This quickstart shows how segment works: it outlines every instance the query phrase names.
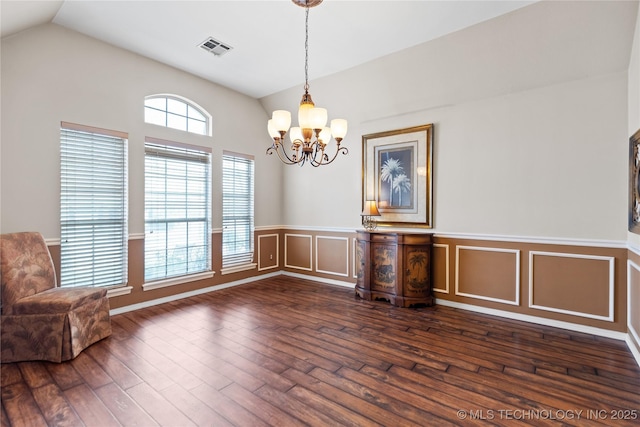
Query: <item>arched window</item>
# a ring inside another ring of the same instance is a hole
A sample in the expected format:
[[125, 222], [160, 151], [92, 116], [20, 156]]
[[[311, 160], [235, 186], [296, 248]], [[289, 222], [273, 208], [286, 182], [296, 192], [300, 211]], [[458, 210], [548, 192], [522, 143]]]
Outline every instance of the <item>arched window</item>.
[[193, 133], [202, 135], [211, 136], [211, 115], [198, 105], [191, 101], [176, 95], [160, 94], [145, 97], [145, 122], [148, 123]]

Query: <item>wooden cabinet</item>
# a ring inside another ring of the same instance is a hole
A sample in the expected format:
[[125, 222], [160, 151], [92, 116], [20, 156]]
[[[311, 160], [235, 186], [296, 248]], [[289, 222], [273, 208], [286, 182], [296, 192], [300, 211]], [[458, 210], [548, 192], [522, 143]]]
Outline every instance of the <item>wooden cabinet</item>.
[[431, 269], [432, 235], [423, 233], [377, 232], [357, 231], [356, 256], [357, 280], [355, 290], [357, 296], [366, 300], [385, 300], [396, 306], [407, 307], [433, 304], [433, 298], [431, 288]]

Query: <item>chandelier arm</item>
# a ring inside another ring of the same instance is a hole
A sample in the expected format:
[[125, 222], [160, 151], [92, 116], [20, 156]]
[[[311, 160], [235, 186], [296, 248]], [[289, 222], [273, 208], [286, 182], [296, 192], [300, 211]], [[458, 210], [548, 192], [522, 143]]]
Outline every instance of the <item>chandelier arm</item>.
[[[274, 144], [268, 148], [266, 153], [271, 156], [275, 152], [282, 163], [289, 165], [293, 165], [298, 164], [302, 161], [302, 157], [298, 158], [296, 155], [294, 158], [290, 158], [286, 151], [286, 150], [282, 144]], [[282, 148], [279, 151], [278, 147]]]
[[341, 147], [337, 149], [337, 150], [331, 159], [331, 160], [326, 161], [321, 163], [323, 165], [327, 165], [333, 162], [338, 156], [341, 152], [343, 155], [347, 155], [348, 153], [348, 149], [345, 147]]
[[[315, 168], [324, 164], [323, 161], [326, 156], [323, 148], [317, 148], [321, 146], [316, 142], [318, 141], [314, 142], [315, 148], [314, 146], [313, 156], [310, 156], [310, 162]], [[320, 161], [317, 160], [317, 157], [320, 152]]]

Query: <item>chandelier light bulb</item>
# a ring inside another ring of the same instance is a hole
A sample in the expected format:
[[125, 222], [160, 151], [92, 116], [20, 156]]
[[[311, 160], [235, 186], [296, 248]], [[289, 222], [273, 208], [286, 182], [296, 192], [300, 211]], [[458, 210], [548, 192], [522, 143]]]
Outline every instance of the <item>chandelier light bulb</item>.
[[300, 141], [304, 140], [302, 130], [300, 127], [291, 127], [290, 132], [290, 139], [292, 143], [295, 143], [295, 141]]
[[332, 134], [331, 129], [332, 128], [327, 127], [323, 127], [318, 139], [324, 143], [324, 144], [328, 144], [330, 142]]
[[298, 124], [300, 128], [307, 129], [311, 129], [311, 111], [314, 107], [313, 104], [304, 103], [303, 105], [301, 102], [298, 112]]
[[343, 119], [333, 119], [331, 122], [331, 130], [333, 135], [336, 140], [340, 142], [346, 135], [348, 126], [347, 125], [347, 121]]
[[309, 113], [311, 129], [323, 129], [326, 125], [328, 118], [327, 110], [323, 108], [312, 108]]
[[287, 132], [291, 124], [291, 112], [284, 110], [277, 110], [272, 113], [273, 126], [277, 131], [281, 131]]
[[276, 138], [280, 138], [280, 134], [278, 130], [274, 127], [274, 123], [273, 119], [269, 119], [271, 120], [268, 120], [267, 127], [269, 135], [274, 139]]

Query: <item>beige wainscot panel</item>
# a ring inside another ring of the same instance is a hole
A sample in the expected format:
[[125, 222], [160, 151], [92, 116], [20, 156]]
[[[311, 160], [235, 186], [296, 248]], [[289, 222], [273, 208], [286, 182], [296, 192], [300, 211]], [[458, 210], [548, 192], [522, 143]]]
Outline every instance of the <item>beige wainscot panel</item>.
[[359, 270], [358, 269], [357, 240], [356, 238], [351, 238], [352, 244], [352, 276], [355, 280], [357, 278]]
[[312, 271], [312, 236], [304, 234], [284, 234], [285, 246], [285, 267], [308, 271]]
[[279, 266], [279, 234], [263, 234], [258, 236], [258, 270], [260, 271], [278, 268]]
[[639, 265], [640, 260], [632, 258], [639, 258], [635, 255], [630, 253], [630, 258], [627, 263], [628, 265], [628, 297], [627, 301], [628, 307], [628, 320], [627, 327], [631, 340], [630, 346], [632, 344], [640, 353], [640, 263]]
[[530, 251], [529, 256], [529, 307], [537, 309], [608, 321], [614, 321], [614, 257], [552, 252]]
[[513, 305], [519, 305], [520, 299], [520, 250], [470, 246], [456, 246], [456, 272], [455, 295]]
[[349, 239], [346, 237], [322, 236], [316, 236], [316, 272], [340, 276], [348, 277], [349, 251]]
[[449, 244], [434, 243], [432, 251], [432, 264], [433, 268], [432, 275], [432, 291], [444, 294], [449, 294], [450, 286], [450, 272], [449, 274], [450, 265]]

